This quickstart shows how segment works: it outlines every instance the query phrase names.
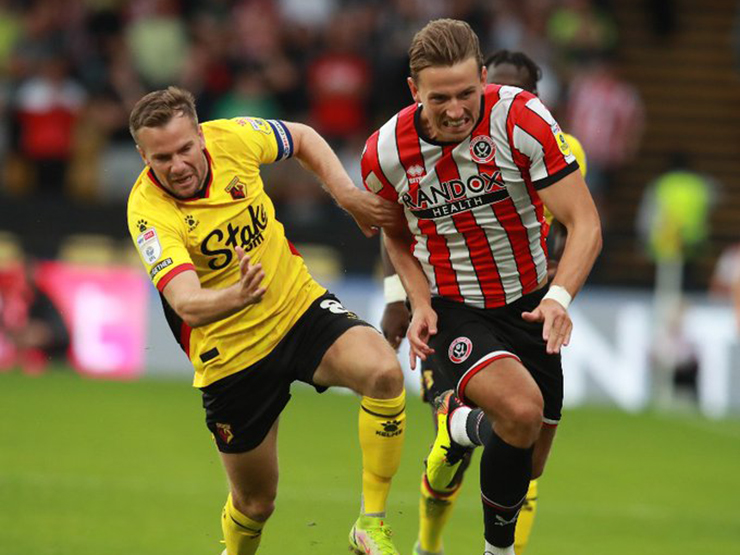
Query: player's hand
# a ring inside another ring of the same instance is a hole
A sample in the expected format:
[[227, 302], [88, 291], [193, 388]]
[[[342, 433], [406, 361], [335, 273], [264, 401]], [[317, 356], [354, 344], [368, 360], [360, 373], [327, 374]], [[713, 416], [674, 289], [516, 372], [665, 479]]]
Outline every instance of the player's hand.
[[341, 206], [350, 213], [365, 236], [370, 237], [378, 233], [379, 228], [397, 225], [401, 215], [401, 207], [397, 204], [382, 198], [372, 193], [355, 188], [350, 193], [338, 200]]
[[560, 352], [562, 346], [567, 346], [570, 340], [573, 325], [567, 310], [557, 301], [550, 299], [543, 299], [537, 307], [531, 312], [522, 312], [522, 318], [528, 322], [539, 322], [543, 323], [543, 339], [547, 342], [546, 351], [549, 354], [555, 354]]
[[386, 304], [384, 312], [381, 321], [381, 329], [383, 334], [392, 347], [397, 351], [406, 334], [410, 321], [410, 313], [404, 301], [398, 301]]
[[435, 352], [433, 348], [429, 347], [428, 343], [431, 337], [437, 333], [437, 316], [431, 306], [422, 306], [414, 309], [410, 325], [407, 333], [410, 349], [409, 357], [411, 369], [415, 370], [417, 357], [426, 362], [428, 356]]
[[237, 246], [235, 249], [239, 263], [241, 277], [238, 286], [238, 291], [244, 306], [260, 303], [267, 289], [260, 285], [265, 276], [265, 274], [260, 263], [254, 265], [250, 264], [250, 258], [241, 247]]

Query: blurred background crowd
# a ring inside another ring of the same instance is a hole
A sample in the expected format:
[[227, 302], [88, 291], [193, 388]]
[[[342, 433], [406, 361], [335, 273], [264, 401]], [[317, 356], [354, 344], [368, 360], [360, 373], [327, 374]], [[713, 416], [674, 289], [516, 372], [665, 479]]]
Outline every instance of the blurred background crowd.
[[[588, 156], [588, 181], [604, 219], [605, 247], [590, 284], [652, 288], [658, 266], [668, 260], [679, 287], [728, 295], [740, 275], [740, 250], [734, 246], [740, 233], [740, 14], [737, 0], [311, 0], [0, 0], [0, 259], [15, 256], [110, 263], [131, 261], [132, 253], [125, 225], [125, 199], [142, 166], [126, 126], [132, 105], [148, 91], [175, 83], [195, 93], [201, 119], [251, 115], [309, 122], [330, 141], [359, 185], [359, 157], [367, 135], [411, 101], [406, 84], [408, 46], [414, 33], [433, 17], [466, 19], [478, 33], [485, 55], [501, 48], [525, 51], [543, 68], [539, 93], [566, 131], [580, 139]], [[311, 178], [290, 162], [265, 168], [266, 184], [293, 241], [304, 244], [328, 273], [372, 275], [378, 265], [377, 242], [365, 240]]]

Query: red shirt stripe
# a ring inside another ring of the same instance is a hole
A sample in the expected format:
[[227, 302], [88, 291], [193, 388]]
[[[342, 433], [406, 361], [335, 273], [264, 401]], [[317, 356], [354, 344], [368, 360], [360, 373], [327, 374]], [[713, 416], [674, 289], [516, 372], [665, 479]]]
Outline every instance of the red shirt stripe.
[[[456, 274], [452, 267], [450, 253], [445, 237], [437, 233], [436, 223], [430, 219], [418, 218], [418, 225], [422, 234], [426, 236], [426, 245], [430, 254], [429, 262], [434, 269], [437, 288], [440, 295], [461, 302], [463, 301]], [[416, 107], [412, 106], [399, 113], [396, 130], [396, 142], [399, 158], [407, 174], [409, 169], [413, 166], [424, 168], [424, 173], [415, 182], [410, 185], [410, 193], [414, 198], [418, 192], [419, 182], [426, 173], [425, 163], [421, 151], [418, 135], [415, 130], [414, 119]]]

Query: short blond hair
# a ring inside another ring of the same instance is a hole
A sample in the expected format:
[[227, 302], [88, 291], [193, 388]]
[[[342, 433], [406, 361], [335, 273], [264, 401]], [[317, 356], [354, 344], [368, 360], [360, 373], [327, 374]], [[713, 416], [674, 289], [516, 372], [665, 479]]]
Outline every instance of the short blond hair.
[[483, 68], [483, 58], [478, 37], [467, 22], [451, 19], [438, 19], [430, 22], [414, 36], [409, 51], [409, 65], [411, 78], [416, 81], [419, 74], [424, 68], [440, 66], [451, 66], [471, 58], [475, 59], [479, 67]]
[[133, 139], [137, 140], [136, 132], [143, 127], [160, 127], [166, 125], [175, 116], [183, 115], [191, 119], [196, 128], [198, 124], [198, 120], [193, 93], [175, 86], [171, 86], [166, 89], [154, 91], [141, 98], [134, 107], [129, 117], [129, 129]]

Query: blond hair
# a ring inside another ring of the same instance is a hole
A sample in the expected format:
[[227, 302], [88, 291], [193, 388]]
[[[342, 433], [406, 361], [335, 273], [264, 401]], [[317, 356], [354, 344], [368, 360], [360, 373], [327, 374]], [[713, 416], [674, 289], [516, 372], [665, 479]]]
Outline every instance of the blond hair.
[[129, 118], [129, 129], [133, 139], [137, 139], [136, 132], [143, 127], [160, 127], [166, 125], [173, 117], [182, 115], [191, 119], [197, 128], [198, 122], [194, 96], [188, 91], [171, 85], [166, 89], [154, 91], [141, 98], [134, 107]]
[[414, 36], [409, 51], [409, 64], [411, 77], [416, 81], [419, 74], [425, 68], [436, 66], [451, 66], [471, 58], [475, 59], [479, 67], [483, 68], [483, 60], [478, 37], [469, 25], [463, 21], [451, 19], [438, 19], [430, 22]]

